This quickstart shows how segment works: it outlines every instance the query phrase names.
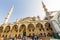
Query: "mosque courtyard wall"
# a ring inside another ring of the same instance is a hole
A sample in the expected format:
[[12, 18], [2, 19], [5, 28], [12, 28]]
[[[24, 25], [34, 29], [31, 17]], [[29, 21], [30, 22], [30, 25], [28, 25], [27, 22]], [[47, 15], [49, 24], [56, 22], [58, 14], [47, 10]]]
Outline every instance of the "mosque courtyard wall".
[[[19, 34], [21, 37], [25, 36], [29, 36], [38, 35], [39, 37], [43, 37], [44, 36], [50, 38], [54, 38], [51, 36], [49, 36], [49, 34], [53, 34], [54, 33], [51, 27], [50, 28], [50, 23], [49, 25], [48, 21], [37, 21], [27, 22], [23, 21], [25, 22], [21, 22], [14, 24], [15, 23], [12, 24], [2, 25], [0, 26], [5, 27], [5, 28], [0, 29], [2, 32], [1, 32], [0, 36], [2, 37], [6, 37], [5, 36], [9, 38], [10, 37], [17, 37]], [[25, 35], [24, 33], [25, 31]], [[2, 29], [3, 29], [4, 30], [2, 30]]]

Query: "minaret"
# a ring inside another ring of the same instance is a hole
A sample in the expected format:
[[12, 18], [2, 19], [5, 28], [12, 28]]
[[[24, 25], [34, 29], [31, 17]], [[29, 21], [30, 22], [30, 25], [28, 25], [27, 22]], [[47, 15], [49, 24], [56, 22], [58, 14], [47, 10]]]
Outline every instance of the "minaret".
[[46, 16], [49, 22], [50, 18], [50, 15], [48, 11], [48, 10], [43, 2], [42, 1], [42, 5], [46, 14]]
[[13, 11], [14, 7], [15, 6], [12, 6], [8, 13], [8, 14], [4, 21], [4, 24], [7, 24], [10, 17]]

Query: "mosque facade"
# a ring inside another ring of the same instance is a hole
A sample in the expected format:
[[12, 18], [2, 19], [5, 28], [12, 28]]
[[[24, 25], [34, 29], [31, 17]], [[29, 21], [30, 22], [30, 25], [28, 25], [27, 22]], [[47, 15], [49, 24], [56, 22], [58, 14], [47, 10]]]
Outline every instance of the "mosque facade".
[[54, 29], [50, 22], [50, 21], [52, 17], [52, 15], [51, 17], [45, 6], [43, 2], [42, 3], [43, 7], [46, 13], [46, 18], [43, 20], [41, 20], [39, 16], [35, 17], [28, 17], [21, 19], [17, 19], [15, 22], [11, 23], [7, 23], [10, 16], [12, 12], [13, 8], [11, 8], [10, 13], [9, 11], [8, 15], [5, 20], [4, 24], [0, 25], [0, 37], [5, 38], [3, 37], [10, 38], [12, 37], [13, 38], [19, 38], [20, 36], [20, 38], [25, 36], [29, 37], [37, 35], [37, 37], [41, 39], [44, 38], [49, 39], [47, 38], [51, 39], [58, 38], [59, 39], [60, 38], [57, 33], [54, 32]]

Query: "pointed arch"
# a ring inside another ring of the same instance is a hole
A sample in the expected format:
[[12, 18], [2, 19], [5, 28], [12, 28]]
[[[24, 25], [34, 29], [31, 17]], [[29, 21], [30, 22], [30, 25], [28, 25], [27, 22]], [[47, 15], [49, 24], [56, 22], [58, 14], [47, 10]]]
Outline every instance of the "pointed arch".
[[34, 25], [33, 24], [29, 24], [28, 27], [28, 29], [34, 29]]
[[52, 27], [51, 27], [50, 23], [46, 22], [45, 25], [45, 27], [47, 31], [50, 30], [52, 31]]
[[12, 29], [12, 30], [16, 30], [14, 31], [18, 32], [18, 25], [14, 25]]
[[10, 25], [8, 25], [7, 27], [6, 25], [4, 32], [9, 32], [10, 30]]
[[27, 25], [24, 24], [20, 25], [19, 32], [22, 30], [25, 30], [26, 32], [26, 26]]
[[22, 29], [26, 28], [26, 26], [27, 25], [23, 24], [19, 27]]
[[50, 23], [46, 22], [45, 25], [46, 28], [51, 26]]
[[32, 30], [33, 32], [35, 28], [33, 24], [31, 22], [28, 26], [28, 30], [31, 31]]
[[41, 23], [37, 23], [36, 26], [36, 28], [43, 28], [43, 25]]
[[37, 30], [41, 31], [42, 29], [44, 31], [43, 25], [41, 23], [37, 23], [36, 26]]

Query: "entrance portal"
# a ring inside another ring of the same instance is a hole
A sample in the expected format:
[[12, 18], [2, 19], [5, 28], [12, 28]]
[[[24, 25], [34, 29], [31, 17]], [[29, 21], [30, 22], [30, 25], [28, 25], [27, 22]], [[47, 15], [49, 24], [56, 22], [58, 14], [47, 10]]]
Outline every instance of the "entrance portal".
[[24, 28], [23, 32], [23, 36], [26, 36], [26, 28]]
[[20, 27], [21, 31], [22, 29], [23, 36], [26, 36], [26, 25], [22, 24]]

